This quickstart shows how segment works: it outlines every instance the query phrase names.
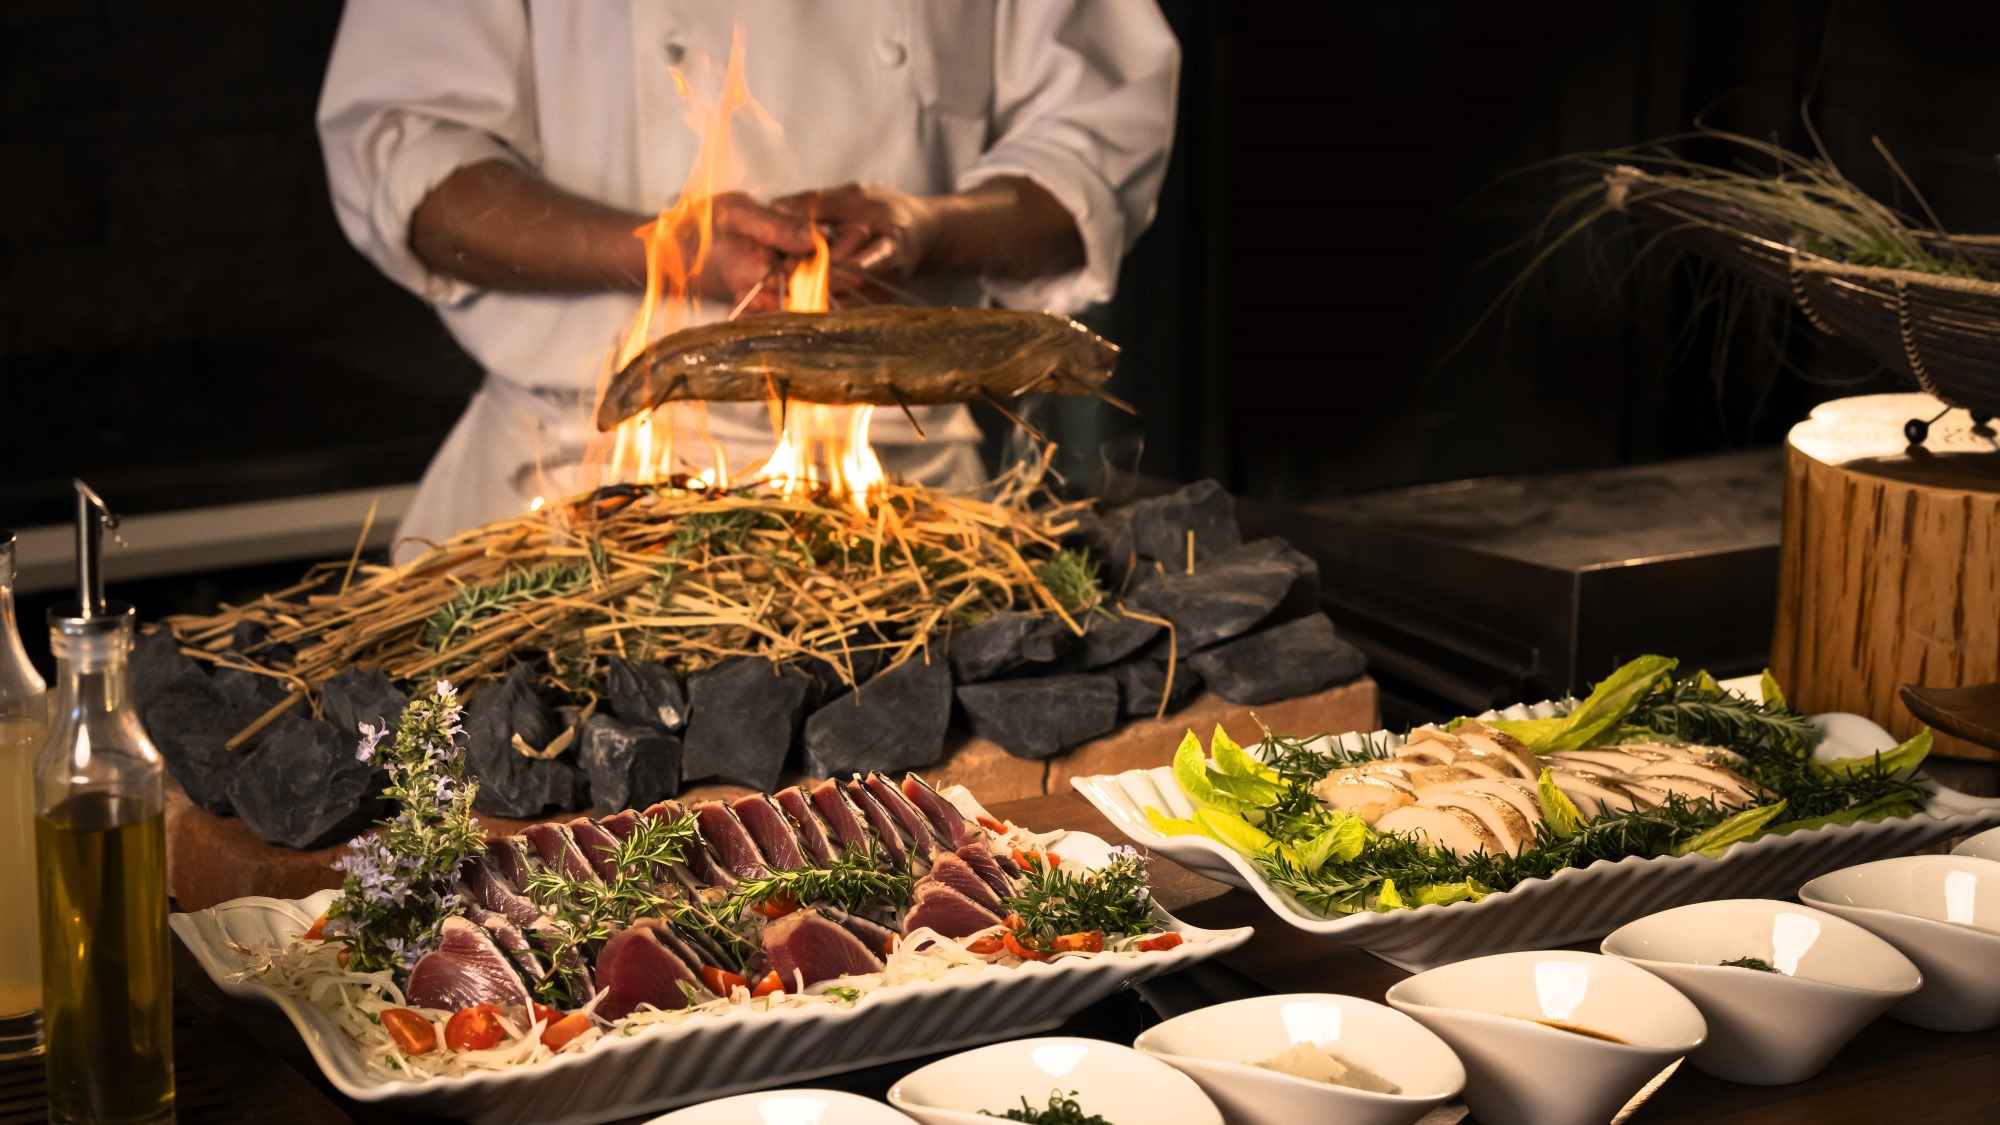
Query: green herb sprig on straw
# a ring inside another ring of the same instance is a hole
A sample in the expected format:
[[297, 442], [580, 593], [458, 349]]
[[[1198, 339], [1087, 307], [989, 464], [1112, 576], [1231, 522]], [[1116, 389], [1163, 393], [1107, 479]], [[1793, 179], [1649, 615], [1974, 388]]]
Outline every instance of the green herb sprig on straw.
[[436, 944], [443, 919], [463, 912], [454, 888], [458, 861], [479, 851], [484, 840], [470, 813], [478, 783], [465, 780], [460, 721], [462, 711], [451, 683], [438, 680], [431, 694], [412, 700], [401, 716], [393, 734], [362, 723], [356, 757], [362, 762], [380, 761], [389, 778], [382, 795], [399, 806], [394, 818], [377, 823], [378, 831], [355, 839], [333, 867], [346, 873], [342, 893], [328, 909], [324, 936], [347, 946], [354, 971], [406, 970]]

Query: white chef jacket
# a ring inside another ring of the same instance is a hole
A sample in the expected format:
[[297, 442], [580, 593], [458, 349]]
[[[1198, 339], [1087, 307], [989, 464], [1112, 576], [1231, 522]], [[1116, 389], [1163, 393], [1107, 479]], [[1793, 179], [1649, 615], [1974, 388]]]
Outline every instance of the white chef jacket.
[[[939, 302], [1076, 311], [1113, 294], [1120, 260], [1152, 218], [1170, 147], [1180, 51], [1153, 0], [347, 0], [317, 115], [336, 215], [349, 240], [389, 276], [432, 303], [452, 335], [486, 368], [488, 378], [428, 469], [400, 533], [439, 541], [455, 530], [521, 512], [534, 494], [561, 495], [560, 471], [580, 458], [595, 386], [640, 299], [628, 293], [549, 294], [491, 291], [430, 272], [409, 248], [410, 216], [430, 191], [457, 167], [494, 158], [523, 164], [566, 191], [645, 214], [670, 205], [688, 178], [700, 141], [670, 72], [677, 67], [712, 99], [739, 26], [750, 92], [776, 130], [740, 112], [731, 123], [735, 162], [722, 185], [764, 198], [856, 180], [921, 194], [949, 193], [1000, 175], [1026, 176], [1050, 192], [1078, 221], [1086, 263], [1066, 275], [1026, 282], [939, 280], [920, 287]], [[919, 408], [926, 446], [898, 411], [878, 411], [871, 436], [890, 471], [963, 479], [979, 434], [964, 406]], [[770, 414], [762, 404], [711, 404], [708, 425], [737, 470], [772, 447]], [[696, 319], [719, 319], [728, 309], [705, 307]]]

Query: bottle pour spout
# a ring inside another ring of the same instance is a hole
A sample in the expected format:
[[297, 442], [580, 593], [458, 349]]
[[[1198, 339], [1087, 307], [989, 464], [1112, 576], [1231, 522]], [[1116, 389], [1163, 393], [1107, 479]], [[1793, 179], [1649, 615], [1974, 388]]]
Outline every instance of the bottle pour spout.
[[103, 500], [81, 479], [73, 479], [77, 499], [76, 540], [78, 617], [89, 619], [103, 615], [106, 608], [101, 560], [103, 531], [117, 528], [119, 521]]

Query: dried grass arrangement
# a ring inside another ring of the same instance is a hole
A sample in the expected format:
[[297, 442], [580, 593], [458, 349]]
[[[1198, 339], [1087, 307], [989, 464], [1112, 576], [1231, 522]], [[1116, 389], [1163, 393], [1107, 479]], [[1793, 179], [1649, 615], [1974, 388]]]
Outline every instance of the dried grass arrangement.
[[[191, 657], [279, 679], [291, 688], [287, 698], [230, 742], [239, 745], [301, 700], [316, 703], [319, 685], [350, 665], [375, 665], [400, 682], [447, 678], [470, 690], [505, 673], [514, 660], [539, 654], [550, 685], [576, 699], [592, 698], [603, 657], [662, 663], [688, 674], [734, 656], [757, 655], [779, 662], [825, 659], [851, 684], [855, 653], [878, 649], [887, 667], [921, 652], [933, 637], [1007, 609], [1046, 612], [1081, 632], [1080, 617], [1103, 597], [1090, 561], [1059, 546], [1083, 503], [1061, 503], [1043, 488], [1047, 456], [1038, 464], [1023, 464], [971, 496], [891, 483], [874, 492], [866, 511], [821, 497], [784, 495], [765, 485], [720, 493], [680, 487], [615, 486], [527, 515], [471, 528], [401, 567], [322, 563], [296, 585], [208, 616], [172, 617], [165, 622]], [[246, 621], [262, 638], [245, 652], [231, 645]]]
[[[1693, 254], [1746, 282], [1758, 293], [1797, 308], [1821, 332], [1847, 340], [1890, 370], [1905, 373], [1927, 392], [1980, 418], [2000, 415], [2000, 237], [1944, 234], [1919, 192], [1878, 139], [1876, 149], [1926, 211], [1929, 228], [1861, 192], [1826, 158], [1811, 159], [1756, 138], [1710, 131], [1627, 150], [1576, 158], [1568, 162], [1585, 173], [1577, 187], [1559, 201], [1535, 237], [1541, 248], [1509, 293], [1563, 244], [1611, 213], [1635, 215], [1653, 231], [1644, 251], [1664, 244]], [[1746, 158], [1740, 167], [1722, 167], [1679, 158], [1666, 145], [1695, 138], [1738, 146]]]

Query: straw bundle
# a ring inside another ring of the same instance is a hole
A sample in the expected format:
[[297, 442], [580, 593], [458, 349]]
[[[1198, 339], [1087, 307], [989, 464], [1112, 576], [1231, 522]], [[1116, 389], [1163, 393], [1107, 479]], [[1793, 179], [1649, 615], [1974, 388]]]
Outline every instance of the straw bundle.
[[[1077, 616], [1100, 597], [1088, 561], [1058, 548], [1080, 505], [1055, 503], [1041, 487], [1044, 463], [1017, 468], [974, 497], [891, 483], [873, 494], [867, 512], [819, 497], [784, 496], [765, 486], [727, 492], [617, 485], [534, 514], [496, 522], [462, 533], [404, 566], [321, 565], [294, 586], [212, 615], [169, 618], [165, 623], [195, 658], [280, 679], [292, 688], [288, 698], [232, 741], [238, 744], [350, 665], [377, 666], [399, 682], [449, 679], [473, 691], [519, 659], [540, 656], [552, 686], [578, 699], [593, 696], [603, 657], [663, 663], [685, 674], [735, 656], [758, 655], [781, 662], [823, 658], [851, 683], [856, 652], [879, 649], [887, 666], [915, 655], [936, 635], [1009, 608], [1051, 613], [1081, 631]], [[261, 627], [261, 640], [244, 652], [231, 646], [245, 621]]]

